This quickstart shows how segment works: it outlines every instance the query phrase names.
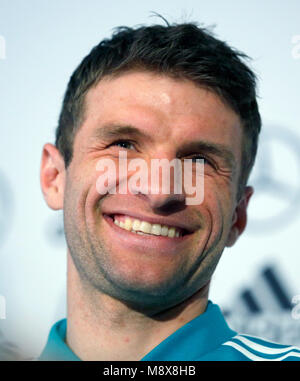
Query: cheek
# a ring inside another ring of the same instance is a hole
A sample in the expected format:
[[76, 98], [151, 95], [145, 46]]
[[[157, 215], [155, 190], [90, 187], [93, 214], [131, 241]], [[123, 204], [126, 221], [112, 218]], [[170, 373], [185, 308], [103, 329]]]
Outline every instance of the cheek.
[[80, 206], [79, 199], [80, 195], [79, 191], [80, 187], [77, 187], [77, 183], [69, 178], [68, 178], [65, 189], [64, 200], [64, 216], [65, 224], [69, 227], [74, 226], [72, 229], [80, 230], [81, 224], [80, 214], [82, 209]]
[[205, 190], [204, 195], [204, 199], [201, 208], [205, 214], [205, 219], [207, 223], [207, 228], [210, 229], [210, 239], [214, 241], [221, 240], [226, 238], [229, 232], [231, 226], [233, 211], [233, 192], [231, 188], [231, 184], [223, 185], [225, 184], [216, 184], [211, 180], [206, 182]]
[[75, 171], [70, 171], [67, 178], [65, 192], [65, 203], [64, 207], [66, 220], [68, 218], [68, 223], [73, 225], [76, 230], [82, 231], [85, 227], [87, 221], [88, 213], [87, 203], [91, 194], [96, 192], [92, 192], [95, 187], [95, 180], [89, 176], [87, 171], [82, 170], [74, 172]]

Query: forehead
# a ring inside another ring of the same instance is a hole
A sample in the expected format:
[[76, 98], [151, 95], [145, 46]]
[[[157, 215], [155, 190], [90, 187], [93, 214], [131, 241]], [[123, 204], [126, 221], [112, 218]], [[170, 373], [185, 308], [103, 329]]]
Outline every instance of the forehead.
[[89, 90], [86, 96], [85, 103], [84, 121], [82, 127], [83, 135], [91, 135], [95, 130], [110, 124], [116, 123], [132, 125], [142, 130], [150, 131], [159, 141], [168, 141], [178, 145], [182, 140], [204, 140], [227, 145], [234, 153], [237, 159], [240, 159], [242, 136], [242, 131], [240, 119], [236, 113], [228, 106], [214, 92], [196, 85], [191, 81], [171, 78], [167, 76], [155, 74], [148, 72], [130, 72], [113, 77], [105, 77], [94, 87]]

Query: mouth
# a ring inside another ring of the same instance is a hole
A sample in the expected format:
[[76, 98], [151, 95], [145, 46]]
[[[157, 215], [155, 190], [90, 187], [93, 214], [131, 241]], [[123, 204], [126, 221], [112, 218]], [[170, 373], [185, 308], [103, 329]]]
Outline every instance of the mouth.
[[147, 221], [142, 219], [123, 214], [112, 214], [110, 215], [105, 215], [105, 217], [110, 219], [113, 223], [121, 229], [125, 230], [131, 233], [145, 236], [160, 237], [164, 237], [174, 239], [183, 237], [192, 233], [184, 228], [176, 226]]

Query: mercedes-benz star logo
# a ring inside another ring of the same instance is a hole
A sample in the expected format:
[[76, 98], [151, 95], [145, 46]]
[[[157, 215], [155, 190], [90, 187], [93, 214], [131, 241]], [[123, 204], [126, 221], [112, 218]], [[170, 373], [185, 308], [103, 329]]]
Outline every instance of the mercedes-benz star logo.
[[249, 183], [254, 186], [255, 192], [253, 198], [250, 202], [249, 207], [249, 211], [248, 232], [263, 233], [285, 227], [297, 218], [300, 208], [300, 137], [285, 128], [271, 126], [265, 128], [261, 136], [256, 163], [252, 174]]

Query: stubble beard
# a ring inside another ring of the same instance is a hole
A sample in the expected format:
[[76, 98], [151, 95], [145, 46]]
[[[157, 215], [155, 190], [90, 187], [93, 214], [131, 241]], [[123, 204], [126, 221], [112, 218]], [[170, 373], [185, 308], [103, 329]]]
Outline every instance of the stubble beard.
[[193, 292], [187, 287], [188, 277], [182, 269], [178, 268], [175, 274], [171, 278], [157, 284], [151, 285], [136, 283], [119, 272], [117, 268], [110, 262], [112, 248], [106, 248], [100, 238], [87, 231], [83, 234], [78, 229], [76, 223], [69, 223], [70, 219], [65, 218], [65, 233], [69, 251], [83, 287], [89, 294], [104, 294], [125, 304], [132, 309], [145, 313], [150, 314], [170, 308], [180, 303], [190, 296]]

